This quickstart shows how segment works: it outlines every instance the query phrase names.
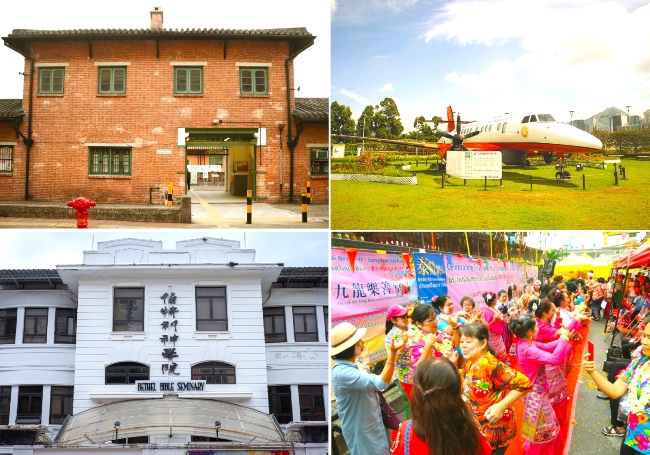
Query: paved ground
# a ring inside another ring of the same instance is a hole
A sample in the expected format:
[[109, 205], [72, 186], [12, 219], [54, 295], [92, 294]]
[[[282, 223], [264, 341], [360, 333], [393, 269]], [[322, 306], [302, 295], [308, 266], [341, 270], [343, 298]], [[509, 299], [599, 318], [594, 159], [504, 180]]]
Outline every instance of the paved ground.
[[[192, 198], [192, 224], [139, 222], [103, 220], [92, 220], [92, 212], [88, 222], [89, 228], [104, 229], [119, 229], [123, 228], [138, 229], [165, 228], [204, 228], [208, 227], [228, 229], [232, 228], [253, 229], [329, 229], [329, 204], [308, 204], [307, 223], [302, 223], [302, 207], [299, 194], [294, 203], [274, 204], [260, 202], [252, 204], [252, 224], [247, 224], [246, 197], [233, 197], [217, 187], [197, 187], [192, 188], [189, 194]], [[0, 217], [0, 228], [33, 228], [40, 229], [63, 228], [76, 228], [76, 221], [72, 216], [68, 219], [23, 218], [7, 217]]]
[[[595, 397], [599, 393], [594, 383], [586, 373], [582, 372], [578, 389], [578, 400], [576, 405], [575, 420], [573, 430], [573, 434], [569, 451], [569, 455], [618, 455], [622, 438], [616, 437], [607, 437], [601, 434], [601, 429], [610, 424], [609, 402]], [[602, 365], [606, 357], [606, 348], [609, 347], [610, 338], [605, 339], [607, 335], [603, 333], [604, 323], [602, 319], [596, 322], [592, 321], [589, 339], [594, 343], [595, 359], [598, 365]]]

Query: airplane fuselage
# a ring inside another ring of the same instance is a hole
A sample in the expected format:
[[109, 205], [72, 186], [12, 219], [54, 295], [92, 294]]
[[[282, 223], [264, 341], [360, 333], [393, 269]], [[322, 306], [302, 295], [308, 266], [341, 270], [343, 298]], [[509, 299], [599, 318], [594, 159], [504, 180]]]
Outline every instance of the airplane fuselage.
[[[550, 114], [504, 114], [484, 122], [474, 122], [462, 126], [460, 133], [464, 134], [479, 131], [478, 135], [465, 139], [464, 144], [469, 150], [502, 151], [502, 160], [504, 164], [525, 165], [527, 156], [531, 154], [540, 153], [546, 154], [555, 152], [562, 156], [567, 153], [593, 153], [602, 149], [602, 144], [600, 140], [590, 134], [570, 125], [556, 122]], [[451, 140], [444, 138], [439, 141], [443, 153], [449, 148]]]

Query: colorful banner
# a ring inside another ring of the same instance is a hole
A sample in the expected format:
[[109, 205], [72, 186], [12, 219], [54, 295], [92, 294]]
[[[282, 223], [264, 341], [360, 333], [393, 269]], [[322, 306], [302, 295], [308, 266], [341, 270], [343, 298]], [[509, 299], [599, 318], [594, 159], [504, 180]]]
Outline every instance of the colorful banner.
[[409, 255], [358, 251], [354, 249], [333, 249], [331, 260], [331, 309], [333, 326], [345, 321], [349, 322], [358, 327], [366, 327], [367, 331], [364, 339], [368, 352], [369, 361], [373, 363], [384, 358], [386, 354], [383, 342], [387, 307], [393, 304], [405, 305], [417, 301], [417, 290], [415, 286], [415, 275]]
[[537, 277], [537, 267], [515, 262], [462, 257], [445, 255], [445, 270], [447, 278], [448, 293], [454, 303], [456, 311], [460, 309], [459, 303], [463, 296], [470, 296], [479, 304], [484, 304], [482, 293], [488, 291], [496, 293], [500, 289], [507, 289], [510, 284], [516, 284], [518, 288], [524, 285], [528, 277]]
[[434, 295], [438, 295], [447, 294], [447, 281], [444, 266], [444, 255], [440, 254], [416, 253], [413, 254], [416, 277], [417, 288], [419, 299], [429, 303]]

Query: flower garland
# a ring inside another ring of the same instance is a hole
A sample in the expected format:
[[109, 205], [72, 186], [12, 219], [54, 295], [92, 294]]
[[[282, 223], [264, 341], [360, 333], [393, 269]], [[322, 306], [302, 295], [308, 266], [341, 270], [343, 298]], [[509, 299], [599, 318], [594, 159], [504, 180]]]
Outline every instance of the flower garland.
[[633, 375], [629, 388], [629, 401], [630, 411], [637, 415], [643, 414], [646, 406], [650, 403], [650, 385], [648, 384], [649, 378], [642, 382], [641, 387], [642, 390], [640, 398], [638, 394], [639, 384], [643, 371], [644, 362]]

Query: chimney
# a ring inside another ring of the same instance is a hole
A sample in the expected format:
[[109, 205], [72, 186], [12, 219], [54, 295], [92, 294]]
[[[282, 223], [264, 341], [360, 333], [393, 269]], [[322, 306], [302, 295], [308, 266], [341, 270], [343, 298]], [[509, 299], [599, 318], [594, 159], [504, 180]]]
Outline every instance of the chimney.
[[161, 7], [157, 6], [154, 6], [150, 13], [151, 19], [151, 29], [162, 29], [163, 27], [163, 12]]

